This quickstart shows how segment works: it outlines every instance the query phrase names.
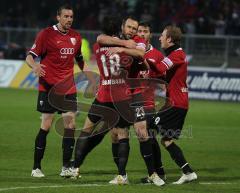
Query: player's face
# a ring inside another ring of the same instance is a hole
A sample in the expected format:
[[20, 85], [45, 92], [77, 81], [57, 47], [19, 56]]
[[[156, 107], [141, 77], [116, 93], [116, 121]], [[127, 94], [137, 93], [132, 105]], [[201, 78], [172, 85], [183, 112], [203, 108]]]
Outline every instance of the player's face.
[[73, 20], [73, 11], [69, 9], [62, 9], [61, 14], [57, 16], [57, 19], [59, 23], [64, 30], [69, 30], [67, 29], [71, 28]]
[[122, 32], [124, 36], [128, 39], [131, 39], [135, 34], [136, 36], [138, 26], [138, 22], [134, 20], [130, 19], [127, 19], [125, 23], [122, 27]]
[[160, 35], [159, 39], [161, 44], [161, 48], [165, 49], [169, 47], [170, 46], [171, 38], [167, 37], [167, 30], [164, 30], [162, 34]]
[[142, 38], [146, 40], [148, 42], [149, 42], [151, 37], [151, 33], [149, 27], [141, 26], [138, 27], [137, 35]]

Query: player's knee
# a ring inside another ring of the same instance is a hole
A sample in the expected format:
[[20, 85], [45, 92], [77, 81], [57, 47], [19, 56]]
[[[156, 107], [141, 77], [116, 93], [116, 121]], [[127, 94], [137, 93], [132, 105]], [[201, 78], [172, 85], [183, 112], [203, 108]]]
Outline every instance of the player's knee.
[[165, 147], [167, 147], [173, 143], [173, 140], [169, 139], [171, 140], [167, 139], [161, 139], [161, 144]]
[[42, 121], [41, 126], [42, 129], [47, 131], [51, 128], [52, 122], [50, 121]]
[[73, 112], [69, 112], [62, 114], [62, 115], [64, 123], [64, 127], [67, 128], [74, 128], [76, 127], [75, 122], [75, 113]]
[[53, 120], [53, 116], [49, 115], [44, 115], [43, 113], [42, 117], [41, 128], [44, 130], [48, 131], [51, 127]]
[[138, 124], [135, 124], [134, 128], [135, 127], [136, 134], [140, 142], [141, 141], [145, 141], [149, 139], [149, 136], [146, 128], [146, 124], [145, 124], [142, 122]]
[[116, 129], [118, 130], [118, 140], [124, 139], [128, 139], [129, 137], [129, 133], [127, 128], [120, 128]]
[[118, 143], [118, 139], [117, 130], [118, 129], [114, 128], [111, 130], [111, 137], [112, 143]]

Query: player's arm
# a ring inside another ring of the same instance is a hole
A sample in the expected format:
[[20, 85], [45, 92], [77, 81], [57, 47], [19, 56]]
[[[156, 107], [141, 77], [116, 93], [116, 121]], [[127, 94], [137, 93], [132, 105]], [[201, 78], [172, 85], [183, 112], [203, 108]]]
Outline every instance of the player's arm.
[[102, 45], [107, 45], [111, 46], [112, 45], [116, 46], [120, 46], [128, 48], [136, 48], [136, 42], [132, 40], [121, 40], [121, 39], [110, 36], [104, 34], [100, 34], [97, 38], [97, 43], [101, 44]]
[[87, 66], [85, 62], [84, 61], [83, 56], [81, 51], [81, 47], [75, 57], [75, 59], [80, 69], [85, 75], [88, 79], [91, 85], [96, 85], [96, 81], [93, 75], [94, 74], [90, 72], [87, 68]]
[[33, 55], [35, 54], [29, 53], [26, 58], [26, 62], [31, 69], [32, 67], [32, 71], [39, 77], [41, 77], [45, 76], [46, 73], [44, 69], [45, 65], [43, 64], [36, 63], [34, 59], [37, 56]]
[[44, 55], [42, 54], [46, 53], [46, 47], [45, 43], [47, 42], [46, 37], [47, 37], [46, 33], [47, 34], [45, 30], [41, 30], [43, 31], [39, 32], [33, 45], [28, 54], [26, 58], [26, 62], [31, 69], [32, 67], [32, 71], [39, 77], [41, 77], [45, 76], [46, 73], [44, 69], [45, 65], [43, 64], [36, 63], [34, 59], [39, 56]]
[[117, 53], [124, 53], [128, 55], [139, 59], [143, 59], [144, 57], [145, 51], [141, 49], [133, 49], [121, 47], [114, 47], [108, 50], [108, 55], [111, 55]]
[[81, 71], [83, 71], [85, 65], [81, 51], [80, 49], [75, 57], [75, 59]]
[[166, 57], [159, 63], [155, 63], [154, 61], [150, 59], [146, 59], [146, 61], [151, 69], [160, 73], [160, 74], [164, 74], [165, 72], [169, 70], [173, 67], [182, 63], [181, 59], [177, 57]]

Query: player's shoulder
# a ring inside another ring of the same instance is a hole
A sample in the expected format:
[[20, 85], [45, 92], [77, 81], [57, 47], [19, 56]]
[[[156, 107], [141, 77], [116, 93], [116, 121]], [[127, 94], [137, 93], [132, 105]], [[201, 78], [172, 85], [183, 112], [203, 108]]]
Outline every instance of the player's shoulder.
[[74, 35], [81, 36], [79, 32], [76, 30], [71, 28], [70, 27], [69, 32]]
[[182, 47], [178, 48], [171, 52], [167, 57], [172, 60], [175, 61], [180, 61], [182, 62], [186, 60], [186, 54], [182, 48], [180, 48]]
[[185, 56], [186, 55], [184, 51], [180, 46], [179, 48], [175, 49], [172, 53], [171, 51], [171, 55], [176, 56]]
[[99, 43], [95, 42], [93, 45], [93, 50], [95, 51], [99, 49], [101, 47]]
[[50, 26], [45, 28], [42, 30], [44, 33], [47, 33], [55, 31], [53, 26]]

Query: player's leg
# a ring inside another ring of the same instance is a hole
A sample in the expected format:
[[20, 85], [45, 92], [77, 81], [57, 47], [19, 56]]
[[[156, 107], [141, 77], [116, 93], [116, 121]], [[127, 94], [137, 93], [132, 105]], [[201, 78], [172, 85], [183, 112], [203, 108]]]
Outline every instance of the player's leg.
[[[164, 180], [166, 179], [164, 169], [162, 163], [161, 155], [161, 151], [160, 146], [157, 140], [157, 130], [152, 128], [151, 127], [151, 122], [153, 118], [153, 115], [155, 115], [155, 110], [153, 109], [149, 109], [146, 114], [147, 128], [149, 136], [151, 141], [153, 154], [154, 166], [156, 172], [160, 178]], [[148, 177], [144, 178], [142, 178], [141, 181], [143, 183], [149, 183]]]
[[129, 136], [128, 128], [113, 128], [111, 132], [112, 136], [112, 140], [114, 140], [115, 144], [119, 144], [118, 145], [115, 152], [112, 148], [113, 156], [116, 158], [116, 157], [118, 158], [113, 160], [115, 161], [118, 168], [118, 175], [112, 180], [108, 182], [111, 184], [129, 184], [128, 179], [126, 171], [126, 167], [128, 160], [130, 147], [129, 144], [129, 140], [128, 136]]
[[64, 130], [62, 142], [62, 159], [63, 165], [62, 170], [59, 176], [66, 177], [70, 176], [71, 172], [70, 174], [69, 168], [71, 167], [70, 161], [72, 157], [73, 149], [74, 151], [75, 141], [74, 135], [75, 129], [75, 112], [65, 112], [67, 113], [62, 113], [63, 122], [64, 126]]
[[151, 140], [149, 137], [148, 132], [146, 126], [146, 121], [144, 120], [145, 121], [141, 121], [134, 123], [134, 127], [140, 144], [140, 151], [143, 158], [148, 171], [148, 176], [149, 174], [148, 180], [152, 183], [158, 186], [161, 186], [165, 184], [165, 182], [160, 178], [156, 172], [154, 165], [153, 149], [152, 148]]
[[[118, 116], [115, 112], [111, 107], [111, 104], [107, 103], [100, 103], [99, 101], [95, 100], [92, 105], [90, 109], [83, 128], [77, 140], [75, 150], [74, 171], [73, 177], [78, 177], [79, 175], [79, 169], [88, 153], [101, 142], [105, 135], [113, 125], [118, 120]], [[103, 124], [98, 131], [95, 131], [96, 127], [100, 125], [100, 123], [104, 123]]]
[[155, 119], [155, 123], [159, 125], [161, 125], [160, 128], [160, 132], [162, 136], [161, 144], [162, 142], [162, 144], [166, 149], [169, 153], [171, 157], [174, 161], [181, 169], [183, 173], [182, 177], [174, 184], [180, 184], [198, 179], [196, 174], [192, 169], [189, 164], [186, 160], [183, 153], [181, 149], [174, 141], [174, 139], [178, 139], [181, 133], [181, 132], [187, 112], [187, 110], [173, 107], [173, 108], [167, 110], [161, 113], [158, 113], [157, 117]]
[[114, 128], [110, 130], [110, 132], [112, 143], [112, 154], [115, 165], [116, 163], [116, 165], [118, 169], [118, 164], [119, 160], [118, 153], [119, 142], [118, 137], [117, 128]]
[[95, 123], [90, 120], [88, 116], [85, 121], [83, 129], [80, 134], [77, 140], [76, 144], [75, 153], [74, 166], [75, 168], [79, 168], [81, 164], [82, 164], [85, 157], [89, 151], [88, 148], [90, 139], [89, 141], [89, 139], [94, 129], [94, 127]]
[[197, 179], [197, 175], [196, 174], [192, 169], [190, 166], [191, 165], [187, 162], [181, 149], [173, 140], [170, 140], [162, 139], [162, 143], [166, 149], [169, 153], [171, 157], [179, 167], [182, 170], [183, 174], [178, 181], [174, 182], [174, 184], [181, 184], [192, 181]]
[[44, 175], [41, 170], [41, 161], [44, 155], [45, 150], [46, 146], [46, 142], [48, 133], [50, 129], [54, 118], [54, 114], [44, 113], [43, 112], [41, 118], [42, 116], [41, 128], [40, 128], [35, 140], [34, 157], [34, 163], [32, 172], [31, 176], [36, 177], [44, 177]]
[[41, 170], [41, 161], [44, 155], [45, 150], [46, 146], [46, 142], [48, 133], [51, 127], [54, 117], [54, 112], [57, 110], [49, 104], [48, 99], [48, 92], [45, 92], [39, 91], [38, 95], [37, 104], [37, 111], [41, 112], [42, 113], [41, 118], [41, 126], [35, 140], [34, 157], [34, 162], [33, 169], [31, 175], [31, 176], [36, 177], [44, 177], [44, 175]]

